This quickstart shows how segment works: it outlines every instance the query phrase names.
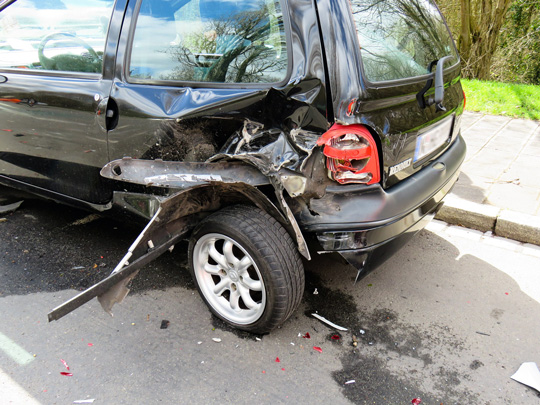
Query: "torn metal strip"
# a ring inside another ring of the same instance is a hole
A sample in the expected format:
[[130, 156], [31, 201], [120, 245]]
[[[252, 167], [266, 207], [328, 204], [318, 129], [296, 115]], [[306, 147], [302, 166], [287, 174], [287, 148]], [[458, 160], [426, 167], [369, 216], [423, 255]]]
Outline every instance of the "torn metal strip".
[[132, 277], [138, 272], [140, 268], [149, 263], [167, 250], [172, 245], [182, 238], [184, 234], [180, 234], [171, 239], [169, 244], [165, 244], [141, 257], [132, 263], [126, 266], [74, 297], [68, 301], [52, 310], [48, 315], [49, 322], [59, 319], [96, 297], [105, 293], [118, 284], [127, 278]]
[[106, 178], [140, 184], [147, 186], [181, 188], [186, 188], [211, 182], [234, 183], [244, 183], [254, 186], [269, 185], [269, 180], [256, 167], [240, 162], [219, 162], [201, 163], [164, 161], [159, 159], [153, 160], [148, 160], [124, 158], [107, 163], [101, 170], [101, 176]]

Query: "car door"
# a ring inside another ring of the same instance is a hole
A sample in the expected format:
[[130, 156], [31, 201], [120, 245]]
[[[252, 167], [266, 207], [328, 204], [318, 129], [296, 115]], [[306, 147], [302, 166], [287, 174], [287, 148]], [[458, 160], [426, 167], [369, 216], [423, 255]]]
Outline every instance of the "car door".
[[114, 120], [107, 108], [112, 81], [117, 41], [127, 0], [20, 0], [6, 2], [0, 9], [0, 176], [24, 187], [40, 188], [65, 196], [97, 204], [106, 203], [110, 198], [110, 193], [99, 174], [100, 169], [109, 161], [107, 141], [107, 131]]
[[135, 158], [202, 162], [214, 155], [235, 130], [241, 129], [247, 119], [263, 120], [266, 115], [261, 113], [261, 107], [270, 87], [283, 84], [288, 74], [288, 57], [283, 17], [279, 0], [266, 0], [259, 2], [244, 0], [225, 2], [214, 0], [130, 0], [123, 26], [117, 58], [116, 71], [111, 97], [118, 106], [118, 126], [108, 134], [111, 160], [128, 156]]

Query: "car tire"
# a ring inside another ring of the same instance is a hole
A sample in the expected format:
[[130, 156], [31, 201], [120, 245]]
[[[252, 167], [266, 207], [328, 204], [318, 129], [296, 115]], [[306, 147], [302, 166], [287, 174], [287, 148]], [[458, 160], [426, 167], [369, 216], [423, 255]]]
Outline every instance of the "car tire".
[[223, 209], [207, 217], [197, 226], [192, 235], [189, 246], [189, 260], [191, 272], [200, 294], [214, 315], [236, 328], [258, 334], [267, 333], [287, 320], [299, 305], [303, 293], [305, 280], [302, 262], [293, 240], [284, 228], [270, 215], [256, 207], [240, 205], [235, 205]]

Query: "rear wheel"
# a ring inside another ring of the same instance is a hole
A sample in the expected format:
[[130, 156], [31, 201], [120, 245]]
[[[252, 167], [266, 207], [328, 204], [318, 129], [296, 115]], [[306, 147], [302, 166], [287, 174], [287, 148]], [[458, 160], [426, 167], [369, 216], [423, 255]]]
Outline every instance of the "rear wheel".
[[289, 234], [275, 219], [260, 209], [249, 206], [238, 205], [226, 208], [211, 215], [202, 221], [193, 233], [189, 248], [189, 258], [192, 274], [201, 296], [215, 315], [236, 328], [256, 333], [267, 333], [285, 321], [299, 305], [304, 290], [304, 272], [299, 254]]

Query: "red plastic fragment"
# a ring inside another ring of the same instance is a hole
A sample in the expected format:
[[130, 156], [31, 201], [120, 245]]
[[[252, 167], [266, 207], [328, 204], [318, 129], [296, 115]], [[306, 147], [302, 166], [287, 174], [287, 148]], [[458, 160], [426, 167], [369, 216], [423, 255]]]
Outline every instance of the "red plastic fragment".
[[420, 402], [422, 402], [420, 398], [415, 398], [410, 402], [414, 405], [418, 405], [422, 403]]
[[91, 346], [89, 347], [93, 346], [93, 343], [88, 343], [88, 346]]
[[303, 338], [310, 339], [310, 335], [308, 331], [304, 336], [303, 334]]
[[276, 358], [275, 362], [278, 363], [280, 363], [280, 361], [279, 357], [276, 357]]
[[340, 339], [340, 335], [336, 334], [332, 336], [331, 339], [334, 340], [338, 340]]
[[283, 371], [285, 371], [285, 368], [280, 369]]
[[509, 293], [507, 292], [505, 292], [505, 295], [509, 295]]
[[60, 372], [61, 375], [68, 376], [73, 376], [73, 375], [72, 373], [64, 372]]
[[71, 370], [70, 369], [68, 365], [65, 360], [61, 359], [60, 360], [66, 368], [67, 370]]
[[314, 346], [313, 349], [321, 353], [322, 353], [322, 348]]
[[261, 372], [264, 374], [267, 372], [264, 370]]

